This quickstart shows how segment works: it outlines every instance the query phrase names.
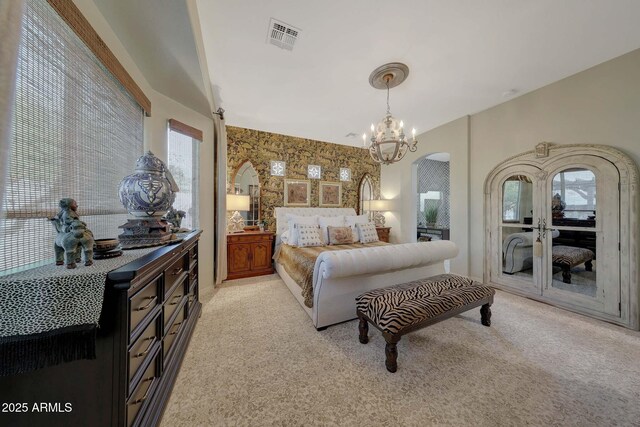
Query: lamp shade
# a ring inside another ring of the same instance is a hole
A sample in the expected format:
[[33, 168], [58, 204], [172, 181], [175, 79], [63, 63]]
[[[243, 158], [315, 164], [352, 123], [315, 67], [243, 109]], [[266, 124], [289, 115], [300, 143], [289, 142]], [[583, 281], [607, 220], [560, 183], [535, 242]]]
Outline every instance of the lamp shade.
[[227, 194], [226, 199], [227, 211], [250, 211], [250, 196], [248, 195], [231, 194]]
[[367, 209], [371, 211], [376, 211], [380, 212], [385, 211], [389, 211], [391, 208], [391, 204], [389, 200], [369, 200], [365, 206], [369, 208]]

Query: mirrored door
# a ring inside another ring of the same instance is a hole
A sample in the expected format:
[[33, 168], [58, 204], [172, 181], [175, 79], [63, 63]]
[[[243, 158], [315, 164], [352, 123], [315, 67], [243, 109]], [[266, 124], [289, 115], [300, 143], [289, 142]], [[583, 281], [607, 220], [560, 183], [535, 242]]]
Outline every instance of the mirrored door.
[[574, 165], [551, 165], [544, 193], [545, 208], [543, 222], [546, 226], [545, 233], [545, 271], [543, 295], [580, 307], [613, 315], [619, 315], [620, 288], [619, 273], [620, 264], [618, 247], [619, 237], [619, 196], [618, 187], [619, 179], [617, 169], [608, 161], [598, 157], [586, 156]]
[[492, 275], [492, 281], [510, 286], [529, 292], [541, 293], [541, 278], [540, 271], [543, 263], [534, 257], [534, 245], [537, 239], [537, 220], [540, 216], [539, 183], [537, 177], [540, 170], [534, 167], [526, 166], [506, 169], [496, 181], [491, 200], [494, 220], [491, 233], [492, 251], [497, 256], [493, 256]]

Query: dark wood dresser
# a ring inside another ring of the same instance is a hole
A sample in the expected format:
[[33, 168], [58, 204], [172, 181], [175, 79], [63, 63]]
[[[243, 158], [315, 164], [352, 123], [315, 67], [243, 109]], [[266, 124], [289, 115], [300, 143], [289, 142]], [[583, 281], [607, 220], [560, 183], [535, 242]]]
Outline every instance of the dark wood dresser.
[[[0, 425], [25, 426], [154, 426], [158, 424], [174, 383], [201, 310], [198, 293], [198, 243], [200, 232], [190, 233], [181, 243], [160, 248], [108, 274], [103, 307], [96, 345], [96, 359], [70, 362], [10, 377], [0, 377], [0, 402], [27, 402], [28, 413], [0, 413]], [[41, 402], [50, 403], [49, 408], [60, 408], [60, 411], [32, 412], [33, 404]]]
[[274, 233], [267, 231], [262, 232], [258, 231], [244, 231], [246, 232], [231, 234], [227, 235], [227, 280], [270, 274], [274, 272], [272, 259], [274, 239]]

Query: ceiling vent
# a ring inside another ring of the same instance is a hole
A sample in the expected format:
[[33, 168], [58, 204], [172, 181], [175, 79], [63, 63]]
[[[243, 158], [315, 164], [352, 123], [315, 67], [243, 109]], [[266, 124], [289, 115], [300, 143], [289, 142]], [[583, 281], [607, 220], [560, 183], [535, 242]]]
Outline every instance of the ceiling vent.
[[294, 45], [300, 33], [300, 30], [290, 25], [278, 20], [271, 18], [269, 28], [269, 32], [267, 38], [268, 42], [283, 49], [289, 50], [293, 50]]

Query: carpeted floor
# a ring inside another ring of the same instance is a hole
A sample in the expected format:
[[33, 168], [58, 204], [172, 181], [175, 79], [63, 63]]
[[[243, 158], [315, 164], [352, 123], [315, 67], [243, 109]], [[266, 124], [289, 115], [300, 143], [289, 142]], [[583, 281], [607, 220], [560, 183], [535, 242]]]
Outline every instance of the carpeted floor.
[[640, 425], [640, 334], [499, 291], [493, 306], [492, 328], [481, 326], [477, 309], [406, 336], [399, 343], [398, 372], [392, 375], [384, 368], [384, 340], [376, 330], [370, 330], [370, 343], [364, 346], [358, 342], [357, 321], [350, 321], [317, 333], [308, 317], [277, 275], [229, 282], [215, 290], [202, 290], [203, 310], [162, 422], [164, 427], [248, 425], [308, 426], [312, 425], [399, 426], [453, 425], [460, 426], [540, 425], [577, 426]]

